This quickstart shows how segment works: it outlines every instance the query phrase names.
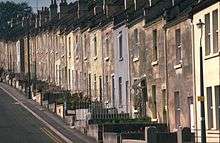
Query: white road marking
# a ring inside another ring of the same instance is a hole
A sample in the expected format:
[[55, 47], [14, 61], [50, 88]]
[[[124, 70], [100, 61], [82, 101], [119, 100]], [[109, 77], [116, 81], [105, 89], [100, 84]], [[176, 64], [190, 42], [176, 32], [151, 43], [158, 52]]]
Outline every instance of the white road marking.
[[0, 87], [1, 89], [11, 97], [22, 106], [27, 110], [34, 116], [39, 120], [42, 122], [51, 130], [57, 135], [63, 139], [66, 143], [72, 143], [72, 141], [66, 137], [52, 126], [39, 116], [30, 109], [15, 97], [9, 92], [2, 87]]

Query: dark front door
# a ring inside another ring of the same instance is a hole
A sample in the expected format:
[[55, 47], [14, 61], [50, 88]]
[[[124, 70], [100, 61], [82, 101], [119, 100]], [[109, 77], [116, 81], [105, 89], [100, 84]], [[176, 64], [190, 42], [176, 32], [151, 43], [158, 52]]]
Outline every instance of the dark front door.
[[175, 107], [175, 121], [176, 127], [177, 129], [180, 125], [180, 102], [179, 95], [179, 91], [178, 91], [174, 93], [174, 97]]

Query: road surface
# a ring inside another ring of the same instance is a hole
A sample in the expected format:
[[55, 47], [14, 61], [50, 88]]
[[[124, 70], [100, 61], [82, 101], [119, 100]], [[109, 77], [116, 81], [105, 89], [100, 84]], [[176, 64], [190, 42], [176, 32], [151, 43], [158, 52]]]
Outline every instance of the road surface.
[[25, 109], [17, 102], [13, 99], [5, 92], [1, 89], [0, 90], [0, 143], [63, 143], [63, 141], [52, 132], [30, 113]]

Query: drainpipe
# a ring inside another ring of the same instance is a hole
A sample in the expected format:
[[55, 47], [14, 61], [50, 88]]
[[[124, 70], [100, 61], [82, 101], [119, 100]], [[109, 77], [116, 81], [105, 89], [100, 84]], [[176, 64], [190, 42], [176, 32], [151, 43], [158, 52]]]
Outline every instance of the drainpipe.
[[167, 29], [164, 25], [163, 30], [164, 28], [164, 45], [165, 59], [165, 77], [166, 91], [166, 105], [167, 115], [166, 119], [167, 117], [167, 122], [168, 130], [170, 130], [170, 126], [169, 113], [169, 109], [168, 105], [169, 99], [169, 90], [168, 85], [169, 87], [168, 78], [168, 73], [167, 69], [168, 71], [167, 60]]
[[[191, 37], [193, 42], [192, 43], [192, 61], [193, 59], [192, 64], [193, 64], [192, 66], [193, 70], [192, 68], [193, 74], [193, 90], [194, 96], [193, 96], [194, 112], [195, 113], [194, 116], [195, 121], [194, 119], [195, 124], [194, 122], [195, 126], [195, 136], [198, 136], [198, 133], [197, 130], [198, 132], [197, 128], [198, 130], [197, 123], [197, 106], [196, 102], [197, 104], [196, 99], [196, 85], [195, 80], [196, 82], [195, 75], [195, 55], [194, 57], [195, 50], [194, 35], [194, 30], [193, 19], [191, 19]], [[198, 142], [198, 138], [195, 138], [195, 141]]]

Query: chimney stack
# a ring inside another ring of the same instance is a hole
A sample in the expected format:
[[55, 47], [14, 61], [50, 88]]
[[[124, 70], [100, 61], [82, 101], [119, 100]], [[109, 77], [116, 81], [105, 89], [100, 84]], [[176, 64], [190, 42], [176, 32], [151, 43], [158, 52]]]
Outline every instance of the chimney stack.
[[99, 2], [95, 0], [94, 1], [93, 14], [96, 15], [102, 14], [103, 12], [103, 2]]
[[123, 2], [120, 0], [115, 1], [112, 3], [106, 0], [103, 0], [103, 8], [104, 14], [108, 17], [112, 16], [120, 12], [124, 7]]
[[78, 4], [77, 17], [80, 18], [86, 16], [89, 12], [88, 6], [88, 2], [85, 0], [78, 0]]
[[50, 17], [49, 15], [50, 20], [57, 16], [57, 10], [58, 6], [57, 5], [56, 0], [51, 0], [50, 11], [50, 15], [49, 13]]
[[124, 8], [125, 10], [128, 9], [136, 7], [135, 6], [135, 1], [137, 0], [124, 0]]
[[65, 15], [67, 12], [68, 8], [68, 4], [67, 4], [66, 0], [61, 0], [61, 2], [59, 6], [60, 6], [60, 17], [66, 16]]

